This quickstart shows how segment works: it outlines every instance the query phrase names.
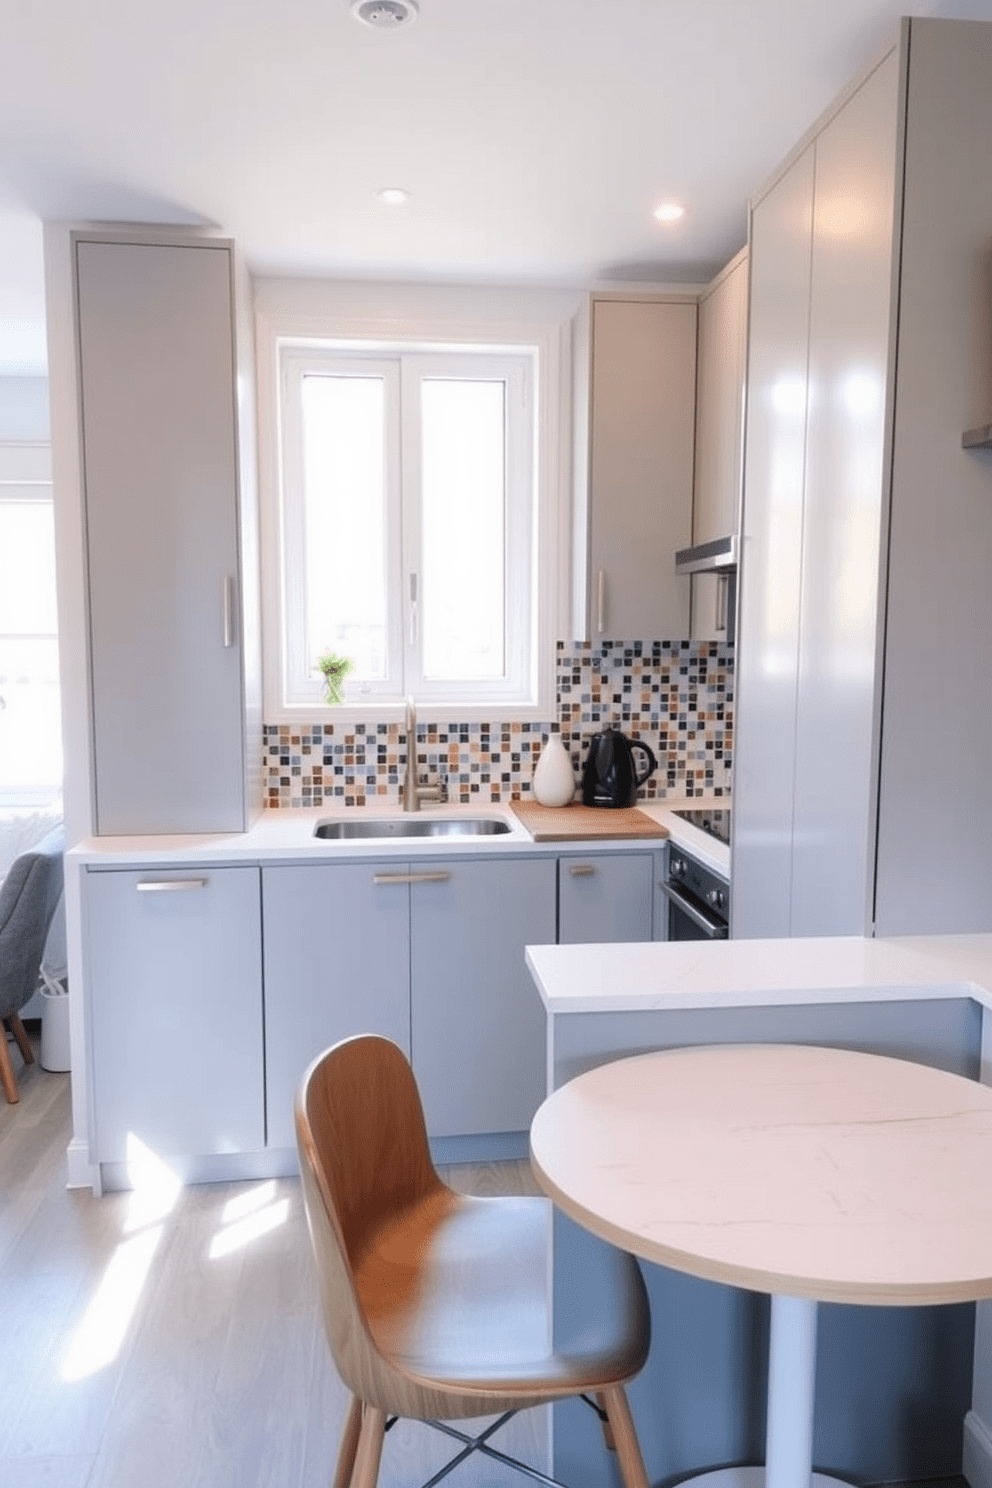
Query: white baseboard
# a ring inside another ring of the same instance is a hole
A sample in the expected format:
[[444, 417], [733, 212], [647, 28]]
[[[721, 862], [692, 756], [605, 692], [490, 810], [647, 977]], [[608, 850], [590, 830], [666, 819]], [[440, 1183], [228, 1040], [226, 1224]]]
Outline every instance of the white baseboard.
[[972, 1410], [966, 1414], [964, 1425], [963, 1448], [963, 1474], [971, 1488], [992, 1488], [992, 1429]]
[[96, 1196], [100, 1196], [101, 1188], [99, 1168], [90, 1162], [88, 1142], [73, 1138], [67, 1149], [67, 1188], [91, 1188]]

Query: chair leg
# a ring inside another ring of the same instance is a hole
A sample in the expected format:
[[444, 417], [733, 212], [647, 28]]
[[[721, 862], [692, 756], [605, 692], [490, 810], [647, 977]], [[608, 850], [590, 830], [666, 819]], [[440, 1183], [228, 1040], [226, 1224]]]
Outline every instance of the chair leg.
[[0, 1078], [8, 1103], [17, 1103], [19, 1099], [19, 1094], [7, 1044], [6, 1031], [6, 1020], [0, 1020]]
[[599, 1392], [597, 1397], [608, 1416], [624, 1488], [650, 1488], [638, 1439], [623, 1386], [617, 1385]]
[[382, 1410], [365, 1403], [362, 1408], [362, 1418], [355, 1463], [351, 1481], [351, 1488], [376, 1488], [384, 1435], [386, 1416]]
[[12, 1014], [9, 1019], [10, 1026], [26, 1065], [34, 1063], [34, 1055], [19, 1014]]
[[356, 1397], [352, 1395], [342, 1433], [333, 1488], [350, 1488], [362, 1423], [362, 1402]]

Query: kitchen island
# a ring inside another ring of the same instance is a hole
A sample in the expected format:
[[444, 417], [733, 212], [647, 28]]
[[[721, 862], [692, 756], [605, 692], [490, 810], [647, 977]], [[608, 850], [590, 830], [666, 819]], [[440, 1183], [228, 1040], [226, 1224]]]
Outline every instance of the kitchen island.
[[[546, 1013], [549, 1092], [589, 1068], [639, 1051], [695, 1044], [766, 1043], [819, 1044], [898, 1056], [991, 1083], [992, 935], [865, 939], [854, 937], [645, 945], [529, 946], [526, 959]], [[992, 1333], [987, 1304], [932, 1308], [829, 1307], [822, 1309], [813, 1454], [817, 1469], [864, 1482], [947, 1476], [963, 1470], [976, 1488], [992, 1483]], [[655, 1329], [649, 1365], [630, 1389], [650, 1478], [670, 1480], [704, 1468], [762, 1461], [768, 1334], [768, 1301], [757, 1293], [685, 1277], [649, 1264], [646, 1271]], [[557, 1406], [555, 1475], [582, 1486], [589, 1445], [582, 1415]], [[558, 1262], [566, 1273], [575, 1230], [559, 1220]]]

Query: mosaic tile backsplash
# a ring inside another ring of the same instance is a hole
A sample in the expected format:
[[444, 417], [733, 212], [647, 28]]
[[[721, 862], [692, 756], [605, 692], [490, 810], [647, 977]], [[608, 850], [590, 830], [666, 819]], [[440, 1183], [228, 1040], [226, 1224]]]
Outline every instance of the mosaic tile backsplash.
[[[557, 648], [557, 716], [545, 723], [421, 723], [417, 729], [417, 770], [446, 778], [449, 801], [487, 806], [528, 795], [542, 741], [551, 731], [560, 731], [571, 756], [578, 785], [590, 735], [611, 724], [651, 746], [660, 766], [641, 791], [642, 798], [731, 793], [734, 647], [714, 642], [603, 642], [559, 642]], [[403, 724], [314, 723], [310, 725], [265, 724], [266, 804], [271, 808], [400, 804], [407, 745]]]

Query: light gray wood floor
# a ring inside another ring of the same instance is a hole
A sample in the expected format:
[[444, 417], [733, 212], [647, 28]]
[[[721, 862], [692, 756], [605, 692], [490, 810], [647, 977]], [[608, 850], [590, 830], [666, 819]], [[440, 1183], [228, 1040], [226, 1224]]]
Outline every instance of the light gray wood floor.
[[[171, 1207], [124, 1193], [102, 1197], [65, 1187], [65, 1153], [70, 1133], [70, 1076], [21, 1067], [13, 1053], [22, 1097], [17, 1106], [0, 1105], [0, 1486], [14, 1488], [327, 1488], [331, 1482], [346, 1394], [329, 1361], [320, 1319], [298, 1181], [200, 1185], [175, 1193]], [[380, 1481], [382, 1488], [413, 1488], [451, 1456], [455, 1446], [415, 1423], [399, 1423], [387, 1436]], [[526, 1163], [447, 1169], [448, 1181], [467, 1192], [536, 1192]], [[495, 1444], [542, 1465], [545, 1437], [544, 1412], [529, 1412], [496, 1438]], [[526, 1481], [475, 1457], [447, 1480], [461, 1488]]]

